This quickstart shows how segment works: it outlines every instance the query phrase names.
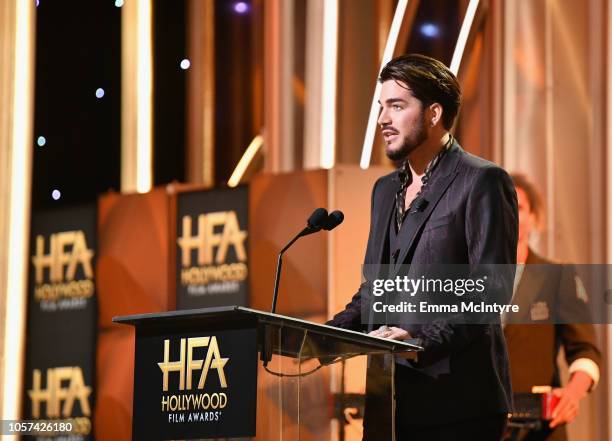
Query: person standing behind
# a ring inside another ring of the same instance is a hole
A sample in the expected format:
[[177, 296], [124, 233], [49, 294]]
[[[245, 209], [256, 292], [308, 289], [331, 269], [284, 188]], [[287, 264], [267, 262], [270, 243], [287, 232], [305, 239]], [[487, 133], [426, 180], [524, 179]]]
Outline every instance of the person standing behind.
[[[600, 353], [595, 343], [594, 327], [587, 323], [574, 324], [570, 323], [554, 324], [554, 320], [566, 311], [586, 311], [586, 297], [580, 294], [581, 284], [571, 266], [557, 265], [535, 253], [529, 246], [529, 237], [537, 229], [542, 217], [542, 200], [534, 185], [522, 174], [511, 174], [517, 192], [519, 216], [519, 231], [517, 253], [517, 271], [513, 301], [529, 314], [519, 321], [526, 324], [507, 324], [504, 329], [509, 355], [512, 386], [515, 393], [530, 393], [533, 386], [553, 386], [553, 392], [560, 399], [549, 425], [538, 432], [532, 432], [524, 441], [543, 440], [553, 440], [558, 441], [567, 439], [565, 425], [572, 422], [578, 414], [581, 402], [596, 385], [599, 379]], [[556, 359], [562, 346], [569, 366], [570, 380], [565, 386], [561, 387]]]

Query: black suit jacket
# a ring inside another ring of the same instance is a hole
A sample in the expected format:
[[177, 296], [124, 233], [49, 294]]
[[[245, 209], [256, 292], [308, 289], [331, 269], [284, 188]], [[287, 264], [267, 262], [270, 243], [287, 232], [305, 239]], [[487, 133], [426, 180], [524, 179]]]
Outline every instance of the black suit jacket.
[[[567, 363], [570, 364], [580, 358], [589, 358], [601, 367], [601, 355], [597, 347], [594, 326], [588, 322], [588, 308], [585, 302], [576, 295], [575, 271], [572, 266], [556, 264], [539, 256], [530, 249], [525, 267], [512, 303], [520, 305], [520, 315], [514, 316], [514, 320], [523, 324], [507, 324], [504, 329], [509, 354], [512, 385], [515, 392], [523, 393], [531, 392], [532, 386], [550, 385], [554, 387], [560, 387], [560, 382], [557, 358], [561, 346], [563, 346]], [[565, 428], [562, 426], [545, 439], [560, 440], [566, 439]], [[545, 315], [533, 316], [530, 312], [535, 308], [545, 311]]]
[[[512, 181], [505, 171], [492, 163], [467, 153], [455, 141], [437, 166], [423, 195], [428, 202], [424, 211], [409, 214], [400, 233], [399, 264], [515, 264], [518, 232], [518, 219], [516, 195]], [[422, 339], [424, 351], [413, 366], [396, 365], [396, 423], [433, 425], [509, 412], [511, 407], [511, 392], [505, 343], [500, 325], [460, 325], [440, 322], [429, 325], [410, 325], [406, 327], [413, 337]], [[372, 194], [371, 223], [365, 259], [366, 266], [383, 262], [395, 194], [399, 186], [397, 171], [381, 178], [376, 182]], [[367, 316], [362, 321], [362, 309], [366, 312], [370, 300], [369, 279], [374, 275], [365, 273], [366, 280], [347, 306], [328, 323], [343, 328], [368, 330]], [[384, 439], [380, 432], [385, 429], [380, 423], [389, 412], [388, 404], [367, 398], [364, 425], [365, 439]], [[503, 277], [508, 300], [511, 296], [514, 270]], [[375, 372], [376, 363], [369, 363], [368, 384], [382, 377]]]

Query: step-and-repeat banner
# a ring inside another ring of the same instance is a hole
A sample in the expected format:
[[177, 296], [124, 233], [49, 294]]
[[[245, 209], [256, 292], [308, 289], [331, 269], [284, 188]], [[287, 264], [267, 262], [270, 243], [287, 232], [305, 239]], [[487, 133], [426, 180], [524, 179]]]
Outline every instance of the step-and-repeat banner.
[[[92, 439], [92, 419], [94, 400], [93, 388], [95, 381], [94, 372], [96, 351], [96, 300], [95, 277], [96, 241], [96, 208], [94, 204], [33, 214], [30, 243], [27, 334], [24, 410], [24, 420], [71, 420], [73, 425], [70, 440], [77, 441]], [[48, 440], [57, 439], [58, 435], [44, 438]]]
[[231, 305], [248, 305], [248, 186], [229, 189], [220, 189], [179, 193], [177, 205], [177, 242], [176, 275], [177, 309], [187, 309]]
[[[57, 422], [70, 420], [72, 427], [69, 433], [71, 441], [93, 440], [94, 397], [97, 329], [97, 308], [95, 272], [97, 241], [97, 213], [95, 204], [33, 213], [31, 225], [29, 271], [26, 362], [23, 419]], [[176, 279], [177, 309], [184, 309], [226, 305], [248, 305], [248, 186], [229, 189], [220, 189], [179, 193], [176, 206]], [[66, 433], [44, 435], [44, 440], [65, 439]]]

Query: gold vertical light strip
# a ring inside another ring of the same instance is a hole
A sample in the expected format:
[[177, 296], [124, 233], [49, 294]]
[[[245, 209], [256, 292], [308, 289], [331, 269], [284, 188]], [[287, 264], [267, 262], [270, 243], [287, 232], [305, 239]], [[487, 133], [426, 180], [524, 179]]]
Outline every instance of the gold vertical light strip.
[[215, 135], [214, 131], [215, 109], [215, 53], [214, 0], [206, 0], [204, 3], [204, 17], [205, 19], [203, 59], [204, 63], [204, 71], [203, 82], [204, 82], [202, 134], [203, 138], [202, 151], [202, 166], [203, 184], [210, 187], [214, 186], [215, 154]]
[[141, 193], [148, 192], [152, 186], [152, 93], [153, 89], [152, 42], [152, 23], [151, 0], [139, 0], [138, 17], [138, 42], [137, 67], [137, 94], [138, 106], [137, 125], [138, 129], [137, 148], [137, 191]]
[[280, 73], [280, 108], [282, 111], [280, 123], [281, 130], [280, 135], [282, 153], [281, 162], [281, 170], [287, 172], [293, 171], [295, 167], [295, 96], [293, 91], [294, 55], [295, 51], [294, 46], [294, 34], [295, 6], [293, 1], [288, 1], [284, 0], [282, 3], [280, 21], [281, 41], [280, 54], [281, 58]]
[[264, 122], [266, 127], [265, 142], [265, 157], [264, 168], [266, 172], [277, 173], [281, 171], [281, 143], [280, 138], [281, 112], [279, 108], [279, 98], [278, 85], [281, 81], [279, 66], [281, 62], [280, 52], [281, 32], [280, 27], [281, 5], [279, 0], [270, 0], [263, 9], [264, 15]]
[[[612, 264], [612, 202], [610, 202], [612, 198], [612, 87], [607, 87], [607, 107], [606, 142], [605, 153], [607, 160], [607, 188], [606, 201], [608, 201], [607, 208], [607, 259], [607, 264]], [[607, 44], [606, 65], [609, 66], [612, 61], [612, 32], [607, 32]], [[612, 29], [612, 0], [608, 0], [607, 7], [607, 24], [606, 29]], [[612, 325], [609, 325], [609, 332], [608, 340], [610, 347], [609, 357], [612, 354]], [[607, 85], [612, 85], [612, 69], [607, 68]], [[609, 396], [612, 400], [612, 381], [608, 381], [609, 389]], [[612, 379], [612, 363], [608, 363], [610, 375], [608, 378]], [[612, 405], [609, 406], [610, 416], [610, 420], [612, 423]], [[608, 429], [612, 432], [612, 426]], [[612, 320], [612, 316], [608, 318]]]
[[501, 47], [503, 51], [502, 71], [503, 91], [502, 101], [503, 105], [503, 160], [502, 165], [508, 170], [518, 170], [519, 166], [518, 160], [519, 150], [517, 144], [517, 126], [516, 122], [517, 108], [516, 98], [518, 94], [517, 78], [515, 57], [517, 30], [517, 7], [516, 3], [504, 2], [501, 6], [503, 9], [504, 25], [502, 28], [502, 43]]
[[304, 83], [304, 103], [303, 152], [303, 169], [320, 169], [321, 149], [321, 116], [323, 112], [322, 93], [322, 58], [324, 42], [323, 37], [323, 19], [324, 9], [323, 0], [311, 0], [306, 3], [305, 62]]
[[335, 162], [336, 132], [336, 98], [338, 31], [338, 0], [325, 0], [323, 14], [323, 41], [322, 86], [321, 90], [322, 96], [321, 101], [322, 105], [321, 120], [321, 149], [320, 166], [327, 169], [332, 168]]
[[382, 60], [385, 49], [386, 43], [388, 36], [388, 29], [390, 29], [392, 23], [393, 7], [393, 0], [379, 0], [376, 2], [377, 12], [377, 41], [378, 45], [377, 58]]
[[490, 91], [492, 107], [492, 145], [493, 151], [492, 158], [493, 162], [504, 165], [503, 115], [503, 25], [504, 21], [503, 12], [503, 6], [499, 4], [495, 4], [491, 9], [492, 12], [490, 20], [492, 20], [490, 26], [493, 45], [491, 50], [492, 76], [492, 87]]
[[[607, 243], [606, 262], [612, 265], [612, 201], [612, 160], [612, 87], [612, 69], [606, 68], [607, 82], [607, 109], [606, 114], [607, 120], [606, 129], [605, 156], [607, 160], [607, 171], [606, 176], [607, 182], [605, 193], [607, 216], [606, 215], [607, 223], [606, 227]], [[605, 64], [608, 67], [612, 61], [612, 32], [609, 31], [612, 29], [612, 0], [608, 0], [606, 5], [607, 13], [605, 28], [607, 29], [607, 50]], [[608, 390], [607, 395], [608, 410], [607, 439], [612, 439], [612, 405], [610, 404], [612, 400], [612, 363], [608, 362], [607, 367], [608, 374], [607, 379]], [[607, 358], [609, 361], [612, 356], [612, 323], [612, 313], [608, 305], [608, 324], [606, 328], [607, 352]]]
[[136, 20], [138, 0], [131, 0], [122, 5], [121, 12], [121, 137], [121, 192], [136, 192], [136, 146], [137, 134], [135, 120], [137, 116], [136, 93], [135, 54], [138, 49], [137, 43]]
[[188, 135], [186, 161], [187, 179], [189, 183], [202, 184], [211, 188], [214, 184], [214, 162], [215, 158], [214, 145], [215, 95], [215, 51], [214, 36], [215, 32], [214, 11], [215, 5], [213, 0], [189, 0], [188, 5], [188, 56], [191, 63], [187, 76], [188, 86], [188, 111], [187, 115], [188, 127], [187, 131]]
[[136, 191], [142, 193], [149, 191], [152, 186], [152, 113], [153, 76], [152, 55], [152, 10], [151, 0], [128, 0], [122, 8], [122, 123], [121, 188], [122, 192], [132, 192]]
[[243, 155], [237, 165], [228, 181], [228, 187], [235, 187], [241, 182], [242, 178], [248, 167], [253, 160], [263, 144], [263, 135], [259, 134], [253, 139], [245, 151]]
[[[374, 139], [376, 131], [376, 123], [378, 118], [379, 106], [378, 102], [381, 86], [377, 80], [373, 97], [364, 141], [362, 149], [360, 164], [361, 169], [367, 169], [370, 164]], [[397, 4], [395, 12], [385, 47], [382, 60], [379, 71], [380, 72], [386, 63], [392, 59], [408, 4], [408, 0], [399, 0]]]
[[555, 256], [556, 227], [554, 179], [555, 169], [555, 158], [556, 156], [554, 142], [554, 71], [557, 67], [553, 63], [553, 41], [552, 0], [546, 0], [544, 5], [545, 11], [544, 15], [545, 19], [544, 29], [545, 37], [544, 59], [545, 67], [545, 102], [546, 162], [546, 195], [547, 247], [547, 256]]
[[264, 15], [264, 113], [265, 139], [264, 146], [266, 152], [264, 166], [265, 171], [275, 173], [292, 171], [295, 166], [294, 141], [294, 99], [292, 86], [293, 66], [293, 34], [294, 8], [293, 1], [283, 0], [267, 0], [263, 9]]
[[0, 80], [2, 107], [0, 123], [3, 132], [0, 138], [2, 176], [0, 192], [0, 226], [5, 232], [4, 240], [0, 246], [0, 284], [1, 294], [0, 321], [2, 328], [2, 345], [0, 375], [1, 403], [0, 419], [18, 419], [20, 415], [23, 380], [23, 369], [27, 296], [27, 271], [32, 149], [34, 38], [35, 33], [34, 2], [18, 0], [2, 1], [0, 9], [0, 56], [3, 64]]
[[479, 0], [470, 0], [464, 18], [456, 44], [450, 66], [450, 71], [457, 75], [462, 60], [466, 45], [473, 23], [479, 3]]

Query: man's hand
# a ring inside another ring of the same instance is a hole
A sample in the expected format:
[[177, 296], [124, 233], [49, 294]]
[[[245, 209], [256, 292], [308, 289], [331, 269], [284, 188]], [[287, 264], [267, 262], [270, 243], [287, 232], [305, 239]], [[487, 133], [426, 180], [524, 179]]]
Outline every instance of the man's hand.
[[[389, 327], [383, 324], [379, 329], [371, 331], [369, 335], [377, 337], [390, 339], [402, 341], [412, 338], [409, 333], [405, 330], [401, 328], [395, 327]], [[410, 360], [418, 360], [417, 352], [406, 352], [404, 353], [398, 353], [397, 356]]]
[[411, 338], [410, 334], [405, 330], [401, 328], [395, 327], [389, 327], [383, 324], [379, 329], [371, 331], [369, 335], [377, 337], [390, 339], [403, 341], [404, 340]]
[[579, 412], [579, 403], [587, 394], [592, 384], [592, 380], [589, 375], [582, 371], [578, 371], [573, 374], [569, 383], [563, 388], [556, 388], [552, 392], [561, 399], [553, 412], [553, 419], [550, 424], [550, 427], [553, 428], [559, 425], [570, 423], [575, 419]]

